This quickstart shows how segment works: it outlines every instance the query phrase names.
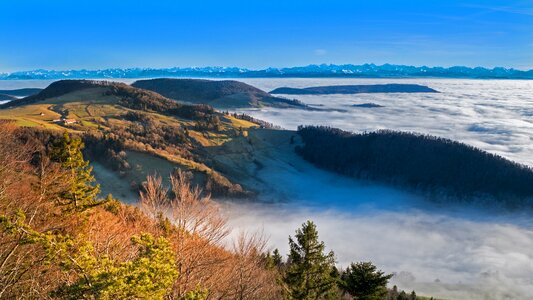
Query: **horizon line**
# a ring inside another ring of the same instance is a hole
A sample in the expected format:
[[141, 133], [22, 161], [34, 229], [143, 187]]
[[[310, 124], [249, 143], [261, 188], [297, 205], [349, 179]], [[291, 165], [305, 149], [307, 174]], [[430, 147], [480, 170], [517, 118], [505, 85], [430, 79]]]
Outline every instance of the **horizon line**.
[[492, 67], [480, 66], [474, 66], [474, 67], [462, 65], [443, 66], [435, 65], [431, 66], [427, 65], [416, 65], [387, 63], [380, 64], [372, 63], [364, 63], [360, 64], [348, 63], [341, 64], [331, 63], [322, 63], [318, 64], [313, 64], [276, 67], [252, 68], [233, 66], [212, 65], [196, 66], [180, 66], [158, 67], [114, 67], [92, 68], [80, 68], [50, 69], [40, 68], [14, 71], [8, 72], [0, 71], [0, 75], [10, 75], [18, 73], [34, 72], [41, 71], [54, 72], [77, 71], [94, 71], [115, 70], [119, 69], [126, 70], [155, 70], [178, 69], [191, 69], [210, 68], [233, 69], [237, 69], [254, 72], [259, 71], [265, 71], [271, 69], [278, 70], [300, 68], [315, 66], [364, 66], [371, 65], [379, 67], [388, 66], [396, 66], [420, 68], [430, 68], [428, 69], [440, 68], [444, 69], [459, 68], [478, 69], [493, 70], [502, 69], [510, 71], [528, 72], [533, 71], [533, 68], [523, 68], [496, 66]]

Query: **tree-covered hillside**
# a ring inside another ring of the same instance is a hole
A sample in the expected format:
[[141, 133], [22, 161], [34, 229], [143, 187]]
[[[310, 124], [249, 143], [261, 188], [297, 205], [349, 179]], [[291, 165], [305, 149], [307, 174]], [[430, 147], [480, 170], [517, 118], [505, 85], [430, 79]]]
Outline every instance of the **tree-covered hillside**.
[[174, 299], [187, 300], [232, 299], [246, 300], [261, 299], [418, 299], [413, 291], [409, 296], [395, 288], [387, 290], [387, 283], [391, 276], [380, 271], [370, 263], [354, 263], [345, 270], [339, 271], [335, 265], [334, 252], [325, 253], [325, 244], [319, 240], [316, 224], [308, 220], [289, 240], [290, 252], [285, 260], [276, 249], [272, 253], [266, 250], [266, 240], [259, 234], [241, 234], [230, 246], [226, 246], [230, 229], [220, 206], [190, 184], [190, 174], [180, 171], [170, 173], [170, 186], [165, 186], [160, 176], [148, 176], [142, 186], [137, 207], [122, 204], [110, 195], [104, 198], [98, 197], [99, 186], [92, 175], [92, 170], [82, 153], [84, 145], [81, 139], [65, 132], [43, 143], [42, 137], [26, 129], [17, 128], [13, 123], [4, 121], [0, 127], [0, 299]]
[[[233, 116], [215, 111], [212, 107], [205, 105], [186, 105], [169, 99], [154, 92], [136, 88], [125, 84], [105, 81], [75, 80], [64, 80], [53, 83], [37, 95], [13, 101], [0, 108], [0, 119], [13, 120], [18, 126], [31, 127], [35, 134], [53, 136], [65, 130], [81, 136], [86, 143], [85, 154], [95, 161], [119, 173], [122, 180], [136, 192], [139, 185], [146, 175], [146, 170], [152, 170], [151, 165], [158, 160], [166, 161], [170, 169], [179, 167], [193, 172], [197, 184], [206, 185], [207, 190], [217, 196], [241, 197], [249, 194], [241, 186], [232, 182], [212, 167], [212, 161], [203, 147], [215, 146], [243, 135], [248, 128], [260, 125]], [[136, 158], [138, 153], [147, 154], [148, 159], [141, 162]]]
[[189, 185], [187, 173], [179, 172], [172, 174], [172, 192], [162, 185], [160, 177], [149, 177], [143, 187], [138, 208], [122, 204], [109, 195], [104, 198], [95, 197], [99, 187], [92, 176], [92, 171], [82, 154], [83, 144], [80, 139], [64, 134], [45, 144], [25, 130], [16, 129], [11, 123], [3, 123], [0, 130], [0, 298], [5, 299], [219, 299], [280, 299], [280, 290], [275, 282], [276, 273], [267, 267], [262, 243], [243, 236], [239, 241], [247, 246], [230, 250], [223, 247], [221, 241], [230, 232], [218, 205]]
[[163, 79], [140, 80], [133, 83], [132, 86], [156, 92], [166, 97], [177, 100], [197, 104], [207, 104], [219, 108], [240, 108], [270, 106], [275, 107], [300, 108], [307, 108], [304, 104], [298, 101], [273, 96], [266, 92], [257, 88], [239, 81], [229, 80], [223, 80], [185, 79]]
[[427, 135], [383, 130], [375, 132], [356, 134], [328, 127], [299, 127], [298, 131], [305, 144], [296, 151], [307, 160], [321, 167], [347, 176], [384, 182], [445, 196], [470, 197], [474, 196], [483, 197], [487, 196], [492, 197], [509, 206], [531, 206], [533, 194], [533, 170], [529, 167], [515, 163], [501, 157], [458, 142]]

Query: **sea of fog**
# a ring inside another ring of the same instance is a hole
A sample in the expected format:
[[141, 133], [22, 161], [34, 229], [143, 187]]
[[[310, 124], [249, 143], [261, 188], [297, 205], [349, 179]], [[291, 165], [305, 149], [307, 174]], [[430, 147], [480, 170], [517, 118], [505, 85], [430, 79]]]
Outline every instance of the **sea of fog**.
[[[326, 125], [356, 132], [389, 129], [425, 133], [457, 140], [503, 156], [521, 163], [533, 166], [533, 80], [471, 80], [449, 79], [242, 79], [245, 82], [268, 91], [281, 86], [302, 87], [329, 85], [402, 83], [411, 83], [425, 85], [435, 89], [441, 93], [392, 93], [341, 95], [283, 95], [297, 99], [311, 105], [322, 105], [316, 108], [331, 108], [347, 111], [339, 112], [295, 111], [271, 108], [258, 110], [247, 110], [246, 113], [258, 118], [266, 120], [288, 129], [295, 129], [299, 125]], [[353, 107], [352, 104], [375, 103], [385, 107], [372, 108]]]
[[[273, 161], [257, 175], [274, 187], [267, 197], [279, 197], [282, 201], [267, 204], [232, 202], [224, 203], [236, 236], [241, 231], [262, 231], [269, 239], [269, 245], [286, 253], [288, 236], [306, 220], [313, 220], [328, 248], [334, 250], [340, 266], [345, 267], [352, 261], [371, 261], [384, 271], [397, 274], [391, 281], [403, 289], [416, 290], [418, 294], [450, 299], [533, 299], [533, 220], [529, 212], [514, 213], [490, 209], [447, 207], [443, 205], [430, 205], [424, 198], [403, 191], [341, 177], [303, 164], [298, 168]], [[281, 86], [296, 87], [349, 84], [412, 83], [426, 85], [439, 91], [435, 94], [374, 94], [303, 96], [297, 95], [287, 96], [317, 107], [337, 110], [311, 111], [266, 108], [241, 111], [289, 129], [294, 129], [299, 125], [326, 125], [357, 132], [381, 129], [389, 129], [420, 132], [457, 140], [533, 167], [533, 81], [503, 80], [413, 79], [237, 79], [268, 91]], [[51, 81], [0, 81], [0, 89], [47, 86]], [[351, 106], [365, 103], [375, 103], [385, 107], [365, 108]]]

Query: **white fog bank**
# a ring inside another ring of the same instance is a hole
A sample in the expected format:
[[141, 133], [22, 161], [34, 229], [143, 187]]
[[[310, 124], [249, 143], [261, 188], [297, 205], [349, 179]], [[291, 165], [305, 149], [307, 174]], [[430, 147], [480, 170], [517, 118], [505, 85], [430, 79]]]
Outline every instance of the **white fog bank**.
[[[258, 110], [241, 110], [245, 113], [281, 126], [287, 129], [295, 129], [299, 125], [326, 125], [356, 132], [386, 129], [421, 132], [457, 140], [521, 163], [533, 166], [533, 80], [471, 80], [449, 79], [290, 79], [238, 79], [267, 91], [283, 86], [300, 88], [304, 87], [328, 85], [400, 83], [413, 83], [429, 86], [441, 93], [392, 93], [341, 95], [284, 95], [289, 98], [295, 98], [311, 105], [323, 105], [318, 108], [330, 108], [347, 110], [344, 112], [289, 110], [283, 109], [265, 108]], [[385, 107], [364, 108], [352, 106], [353, 104], [375, 103]]]
[[[386, 272], [397, 274], [390, 283], [419, 294], [446, 299], [531, 299], [533, 294], [533, 224], [530, 213], [517, 214], [500, 212], [495, 208], [491, 212], [473, 208], [449, 208], [427, 205], [418, 196], [392, 189], [353, 181], [317, 170], [302, 168], [300, 173], [285, 169], [265, 169], [262, 178], [279, 187], [275, 190], [291, 200], [279, 204], [229, 205], [228, 210], [235, 230], [262, 230], [270, 239], [270, 246], [287, 253], [288, 237], [304, 222], [309, 219], [316, 222], [321, 237], [329, 248], [335, 251], [339, 265], [346, 267], [351, 261], [371, 261]], [[258, 110], [243, 110], [243, 112], [288, 129], [295, 129], [299, 125], [326, 125], [356, 132], [389, 129], [425, 133], [457, 140], [521, 163], [533, 166], [533, 81], [430, 79], [238, 79], [268, 91], [281, 86], [298, 87], [353, 84], [415, 83], [437, 89], [440, 93], [403, 94], [309, 95], [285, 95], [312, 105], [346, 111], [311, 111], [265, 108]], [[352, 106], [352, 104], [375, 103], [385, 107], [365, 108]]]
[[367, 211], [363, 213], [343, 211], [333, 208], [321, 210], [304, 208], [287, 204], [257, 204], [255, 205], [229, 205], [230, 222], [236, 233], [242, 229], [263, 231], [269, 239], [271, 248], [279, 248], [282, 253], [286, 254], [288, 250], [288, 237], [307, 220], [312, 220], [317, 224], [321, 240], [325, 241], [327, 248], [335, 251], [339, 266], [346, 267], [351, 261], [371, 261], [384, 271], [399, 274], [390, 282], [404, 289], [414, 290], [420, 295], [427, 295], [448, 299], [527, 299], [533, 295], [533, 227], [527, 223], [527, 218], [517, 217], [476, 220], [434, 212], [416, 210], [394, 211]]

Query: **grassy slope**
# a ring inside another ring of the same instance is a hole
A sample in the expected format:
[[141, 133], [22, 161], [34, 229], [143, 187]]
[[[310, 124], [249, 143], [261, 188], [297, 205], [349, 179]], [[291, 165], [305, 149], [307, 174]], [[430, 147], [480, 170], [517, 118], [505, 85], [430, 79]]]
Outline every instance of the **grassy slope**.
[[[43, 100], [30, 104], [0, 110], [0, 119], [14, 120], [18, 126], [37, 127], [45, 129], [80, 133], [107, 129], [98, 121], [106, 120], [114, 125], [124, 123], [123, 116], [129, 111], [134, 110], [118, 105], [118, 97], [111, 95], [103, 95], [106, 90], [105, 87], [96, 87], [73, 92]], [[123, 187], [129, 187], [132, 182], [140, 183], [149, 174], [157, 173], [166, 176], [176, 167], [184, 168], [202, 174], [206, 172], [215, 173], [221, 181], [229, 184], [229, 180], [203, 163], [153, 149], [149, 149], [144, 153], [128, 151], [128, 161], [132, 167], [127, 175], [109, 174], [103, 165], [96, 163], [94, 164], [97, 177], [102, 179], [103, 188], [105, 192], [111, 192], [118, 196], [131, 197]], [[222, 130], [217, 132], [190, 130], [188, 135], [197, 142], [198, 147], [218, 147], [239, 137], [235, 136], [235, 132], [242, 127], [247, 135], [246, 130], [258, 125], [253, 123], [221, 114]], [[195, 122], [191, 120], [149, 112], [147, 113], [163, 124], [178, 125], [193, 128]], [[72, 125], [64, 125], [51, 122], [61, 117], [77, 119], [78, 124]]]
[[[258, 192], [269, 192], [274, 188], [268, 183], [263, 181], [258, 174], [261, 170], [263, 165], [276, 165], [285, 168], [302, 161], [293, 151], [294, 145], [290, 144], [291, 136], [300, 139], [293, 131], [261, 129], [252, 129], [256, 124], [224, 115], [221, 119], [224, 129], [220, 132], [201, 132], [193, 129], [189, 129], [189, 136], [195, 140], [204, 152], [204, 156], [208, 158], [209, 165], [218, 171], [223, 177], [218, 179], [225, 181], [229, 181], [240, 184], [247, 190]], [[27, 123], [17, 123], [23, 126], [43, 126], [50, 129], [74, 131], [79, 131], [79, 126], [64, 126], [53, 124], [51, 120], [60, 116], [59, 112], [66, 113], [69, 117], [80, 120], [82, 131], [98, 130], [95, 119], [104, 118], [114, 125], [125, 121], [120, 117], [131, 110], [115, 104], [118, 100], [112, 97], [102, 98], [102, 91], [97, 89], [90, 89], [76, 92], [21, 107], [0, 110], [0, 119], [10, 118], [16, 111], [17, 121], [24, 119]], [[102, 164], [94, 163], [97, 180], [101, 181], [104, 192], [113, 194], [130, 202], [130, 198], [136, 197], [129, 192], [130, 183], [140, 183], [147, 174], [152, 174], [156, 171], [161, 175], [165, 176], [175, 167], [180, 167], [201, 172], [214, 172], [204, 163], [169, 154], [159, 150], [147, 149], [144, 154], [128, 150], [128, 161], [131, 167], [130, 173], [120, 176], [115, 172], [111, 173]], [[193, 121], [159, 114], [150, 113], [160, 121], [167, 124], [177, 123], [192, 127]], [[244, 128], [243, 135], [235, 136], [232, 132], [239, 128]], [[41, 111], [45, 111], [45, 117], [38, 116]]]

